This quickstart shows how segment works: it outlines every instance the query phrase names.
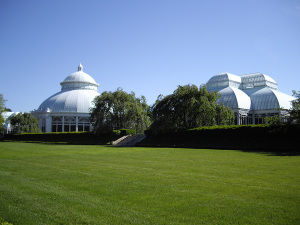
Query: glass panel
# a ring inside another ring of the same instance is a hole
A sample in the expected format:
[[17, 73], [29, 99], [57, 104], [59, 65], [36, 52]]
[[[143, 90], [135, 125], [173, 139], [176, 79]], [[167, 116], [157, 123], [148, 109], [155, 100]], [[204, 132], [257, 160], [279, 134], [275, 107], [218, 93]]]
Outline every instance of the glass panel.
[[64, 132], [69, 132], [70, 130], [69, 129], [69, 125], [65, 125], [64, 128]]
[[78, 131], [83, 131], [83, 125], [78, 125]]
[[52, 122], [61, 122], [62, 121], [62, 117], [58, 116], [54, 116], [53, 118], [52, 116]]
[[71, 125], [71, 132], [75, 132], [76, 130], [76, 125]]
[[84, 131], [90, 131], [90, 126], [88, 125], [84, 125]]
[[68, 116], [66, 117], [65, 118], [65, 123], [68, 122], [76, 122], [76, 117], [70, 116], [72, 117]]
[[89, 117], [79, 117], [78, 120], [78, 122], [85, 122], [89, 123]]

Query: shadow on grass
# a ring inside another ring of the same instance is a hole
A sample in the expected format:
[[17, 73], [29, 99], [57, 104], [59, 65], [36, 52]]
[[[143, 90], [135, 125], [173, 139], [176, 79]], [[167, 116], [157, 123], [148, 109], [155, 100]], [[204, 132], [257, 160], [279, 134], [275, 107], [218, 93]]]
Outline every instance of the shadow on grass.
[[0, 141], [1, 142], [13, 142], [30, 143], [35, 143], [49, 145], [105, 145], [109, 146], [110, 144], [110, 142], [96, 142], [98, 143], [92, 142], [76, 142], [72, 141], [68, 142], [62, 142], [46, 141], [23, 141], [7, 140], [3, 140], [5, 141]]
[[271, 151], [255, 150], [238, 150], [240, 151], [250, 153], [256, 153], [263, 154], [269, 156], [300, 156], [300, 152], [295, 150], [281, 151]]
[[[252, 148], [248, 146], [247, 147], [243, 146], [223, 146], [220, 144], [215, 143], [213, 144], [207, 144], [207, 143], [203, 145], [203, 143], [198, 145], [188, 144], [176, 143], [178, 144], [162, 143], [148, 143], [146, 144], [139, 144], [135, 147], [160, 148], [179, 148], [200, 149], [221, 150], [227, 150], [240, 151], [250, 153], [254, 153], [263, 154], [269, 156], [300, 156], [300, 151], [296, 146], [291, 147], [291, 146], [284, 148], [278, 148], [278, 146], [273, 148], [271, 146], [265, 147], [256, 147], [258, 146]], [[110, 145], [111, 141], [107, 140], [103, 141], [96, 141], [98, 142], [93, 141], [89, 142], [87, 141], [81, 142], [83, 141], [67, 141], [63, 142], [45, 141], [28, 141], [6, 140], [0, 140], [0, 142], [12, 142], [33, 143], [49, 145], [96, 145], [109, 147], [114, 148], [117, 146]], [[116, 147], [121, 148], [123, 147]]]

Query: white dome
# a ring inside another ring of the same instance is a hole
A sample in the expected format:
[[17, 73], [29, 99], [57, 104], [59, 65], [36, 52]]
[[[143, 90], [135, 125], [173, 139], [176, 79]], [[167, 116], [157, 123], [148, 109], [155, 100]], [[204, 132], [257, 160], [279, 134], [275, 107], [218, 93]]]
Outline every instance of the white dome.
[[237, 88], [232, 87], [228, 87], [219, 91], [219, 92], [221, 95], [220, 99], [218, 101], [219, 104], [222, 103], [226, 106], [232, 109], [250, 109], [251, 105], [251, 100], [249, 96], [242, 91]]
[[94, 85], [98, 87], [99, 86], [91, 76], [86, 73], [82, 71], [78, 71], [76, 72], [71, 74], [67, 77], [64, 80], [61, 84], [62, 86], [66, 84], [73, 83], [81, 83], [90, 84]]
[[251, 99], [252, 105], [251, 109], [254, 110], [273, 110], [279, 108], [290, 109], [291, 107], [291, 101], [295, 100], [295, 98], [279, 91], [266, 87], [261, 89], [260, 89], [252, 94], [251, 95]]
[[97, 87], [99, 86], [91, 76], [87, 74], [82, 71], [83, 68], [81, 64], [78, 67], [78, 71], [66, 77], [63, 82], [60, 83], [62, 87], [61, 91], [55, 94], [44, 101], [39, 107], [38, 111], [43, 112], [54, 112], [59, 113], [57, 112], [70, 113], [90, 113], [90, 109], [92, 106], [94, 98], [100, 94], [97, 91]]
[[47, 110], [51, 112], [57, 112], [78, 113], [89, 113], [90, 108], [93, 107], [93, 103], [92, 103], [95, 97], [99, 95], [100, 94], [95, 91], [91, 90], [70, 90], [66, 91], [62, 91], [55, 94], [47, 99], [40, 105], [39, 109], [45, 111]]

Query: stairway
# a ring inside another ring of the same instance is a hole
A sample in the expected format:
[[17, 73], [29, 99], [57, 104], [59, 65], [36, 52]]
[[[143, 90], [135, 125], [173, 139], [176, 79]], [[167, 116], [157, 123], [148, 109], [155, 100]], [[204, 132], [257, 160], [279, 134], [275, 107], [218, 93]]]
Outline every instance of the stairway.
[[146, 135], [144, 135], [138, 134], [133, 136], [131, 135], [124, 136], [115, 141], [112, 142], [113, 147], [114, 146], [123, 147], [134, 147], [136, 144], [137, 143], [141, 141], [146, 138]]

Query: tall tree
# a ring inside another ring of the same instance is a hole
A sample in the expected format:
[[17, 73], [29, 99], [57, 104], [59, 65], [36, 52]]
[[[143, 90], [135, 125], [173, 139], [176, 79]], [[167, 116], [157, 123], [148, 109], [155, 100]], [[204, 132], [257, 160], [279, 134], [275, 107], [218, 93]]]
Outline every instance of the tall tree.
[[293, 96], [297, 97], [296, 98], [296, 100], [292, 101], [292, 108], [289, 110], [288, 111], [290, 115], [290, 120], [297, 123], [299, 126], [300, 124], [300, 91], [298, 91], [298, 94], [294, 89], [293, 91]]
[[13, 132], [16, 133], [37, 133], [41, 132], [39, 128], [39, 123], [38, 119], [34, 117], [31, 113], [20, 113], [10, 117], [10, 122], [13, 127]]
[[94, 102], [94, 106], [91, 110], [91, 115], [90, 120], [94, 127], [95, 132], [102, 132], [111, 131], [115, 129], [134, 129], [138, 132], [142, 132], [143, 130], [147, 129], [150, 124], [150, 119], [149, 115], [150, 107], [146, 104], [146, 97], [136, 98], [134, 91], [129, 94], [120, 88], [119, 88], [114, 92], [104, 92], [99, 96], [95, 98]]
[[201, 126], [220, 125], [233, 124], [234, 120], [234, 115], [231, 109], [222, 105], [217, 104], [217, 101], [220, 96], [216, 91], [212, 93], [207, 91], [205, 85], [199, 88], [195, 85], [187, 85], [183, 86], [179, 86], [172, 94], [165, 97], [160, 96], [151, 109], [153, 118], [153, 122], [150, 129], [175, 129], [175, 130], [195, 128]]

